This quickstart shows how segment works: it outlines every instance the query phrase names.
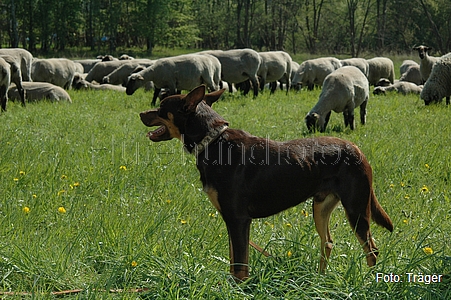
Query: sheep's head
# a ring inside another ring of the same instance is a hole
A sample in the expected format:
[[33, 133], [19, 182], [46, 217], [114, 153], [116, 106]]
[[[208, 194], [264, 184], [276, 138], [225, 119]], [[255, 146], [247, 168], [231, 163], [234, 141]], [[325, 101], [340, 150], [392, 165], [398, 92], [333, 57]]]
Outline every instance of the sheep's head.
[[428, 92], [423, 93], [424, 90], [422, 91], [420, 95], [421, 99], [423, 99], [425, 103], [425, 105], [429, 105], [429, 104], [434, 102], [435, 103], [440, 102], [442, 98], [438, 90], [434, 89], [428, 89]]
[[140, 87], [144, 85], [144, 77], [140, 74], [136, 73], [132, 73], [128, 78], [126, 86], [126, 93], [127, 95], [131, 95]]
[[432, 50], [432, 48], [427, 46], [421, 45], [420, 46], [414, 47], [413, 50], [417, 50], [419, 54], [420, 59], [424, 59], [427, 55], [427, 52], [431, 50]]
[[386, 93], [385, 88], [380, 86], [378, 86], [374, 88], [373, 93], [375, 95], [382, 95], [380, 94], [385, 95]]
[[318, 130], [322, 131], [323, 133], [324, 129], [322, 125], [320, 127], [320, 115], [316, 113], [308, 113], [305, 118], [306, 125], [309, 131], [312, 132]]

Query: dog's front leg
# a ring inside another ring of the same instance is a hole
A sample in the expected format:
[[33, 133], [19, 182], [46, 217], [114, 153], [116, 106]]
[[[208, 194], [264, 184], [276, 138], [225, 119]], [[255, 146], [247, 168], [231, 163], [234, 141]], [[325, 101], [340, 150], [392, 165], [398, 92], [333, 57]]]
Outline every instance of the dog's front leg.
[[250, 225], [252, 220], [251, 218], [241, 219], [231, 218], [233, 219], [225, 219], [228, 231], [229, 239], [230, 263], [230, 271], [237, 281], [242, 281], [246, 280], [249, 276], [249, 268], [248, 264], [249, 256], [249, 239]]

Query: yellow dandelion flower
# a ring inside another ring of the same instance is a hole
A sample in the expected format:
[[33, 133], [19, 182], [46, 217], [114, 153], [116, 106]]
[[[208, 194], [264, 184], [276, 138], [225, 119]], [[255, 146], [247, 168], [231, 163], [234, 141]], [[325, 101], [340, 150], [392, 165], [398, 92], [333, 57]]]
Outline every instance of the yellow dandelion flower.
[[79, 187], [80, 185], [80, 183], [78, 182], [76, 182], [74, 183], [73, 184], [74, 187]]
[[30, 208], [26, 206], [24, 207], [22, 208], [24, 209], [22, 209], [25, 214], [28, 214], [30, 212]]
[[428, 255], [429, 255], [433, 254], [433, 249], [430, 247], [427, 247], [423, 248], [424, 253]]
[[272, 228], [274, 228], [274, 224], [269, 223], [271, 222], [265, 221], [264, 224], [271, 227]]
[[310, 216], [309, 215], [309, 213], [307, 211], [303, 210], [302, 209], [302, 214], [306, 217]]
[[216, 213], [210, 213], [209, 216], [213, 218], [217, 217], [216, 216]]
[[61, 179], [63, 180], [67, 179], [67, 175], [63, 174], [62, 176], [61, 174]]
[[20, 171], [19, 174], [19, 175], [24, 176], [25, 174], [25, 172], [24, 171]]
[[37, 196], [38, 195], [34, 194], [33, 193], [32, 198], [37, 198]]
[[58, 196], [60, 196], [65, 193], [66, 193], [66, 190], [61, 190], [59, 191], [58, 192]]
[[66, 213], [66, 209], [62, 206], [61, 205], [58, 209], [58, 212], [63, 214]]
[[405, 220], [404, 218], [403, 223], [408, 224], [408, 220], [406, 218]]
[[13, 178], [14, 181], [17, 182], [19, 181], [19, 178]]
[[187, 220], [181, 219], [181, 221], [180, 221], [182, 225], [186, 225], [187, 224]]
[[139, 264], [135, 261], [132, 261], [131, 264], [132, 267], [135, 267]]
[[421, 187], [421, 192], [426, 193], [430, 192], [429, 191], [428, 187], [425, 185], [423, 185], [422, 189]]
[[290, 257], [292, 256], [292, 252], [290, 251], [291, 250], [287, 251], [287, 256]]
[[127, 167], [123, 165], [121, 165], [119, 169], [125, 171], [127, 170]]
[[292, 225], [289, 223], [287, 223], [284, 225], [288, 228], [292, 228]]
[[405, 187], [405, 183], [403, 182], [400, 183], [401, 187]]
[[173, 201], [169, 199], [165, 201], [167, 202], [165, 203], [169, 204]]
[[389, 186], [390, 188], [394, 188], [395, 185], [394, 184], [390, 184]]
[[407, 193], [404, 197], [404, 199], [409, 199], [410, 197]]

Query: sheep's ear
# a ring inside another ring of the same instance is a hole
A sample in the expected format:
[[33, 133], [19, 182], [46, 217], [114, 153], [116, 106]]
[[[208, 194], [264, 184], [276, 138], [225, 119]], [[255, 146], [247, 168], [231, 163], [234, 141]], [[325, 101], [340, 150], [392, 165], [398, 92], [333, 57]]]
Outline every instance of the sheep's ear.
[[184, 111], [188, 113], [192, 113], [195, 112], [197, 105], [204, 99], [205, 93], [205, 85], [202, 85], [195, 88], [186, 95], [185, 100]]
[[205, 102], [211, 107], [213, 103], [217, 101], [223, 93], [225, 90], [225, 88], [206, 94], [204, 98]]

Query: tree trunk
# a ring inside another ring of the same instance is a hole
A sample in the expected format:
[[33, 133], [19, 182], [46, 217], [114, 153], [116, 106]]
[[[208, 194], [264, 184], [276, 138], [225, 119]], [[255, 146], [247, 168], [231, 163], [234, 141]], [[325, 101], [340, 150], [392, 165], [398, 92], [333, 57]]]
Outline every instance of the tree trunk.
[[16, 12], [16, 5], [14, 0], [11, 0], [11, 34], [10, 32], [11, 46], [13, 48], [17, 48], [19, 44], [18, 24], [17, 22], [16, 15], [15, 10]]

